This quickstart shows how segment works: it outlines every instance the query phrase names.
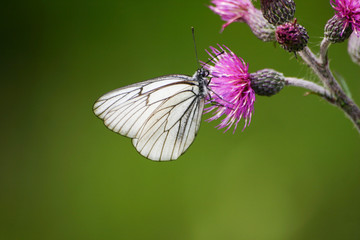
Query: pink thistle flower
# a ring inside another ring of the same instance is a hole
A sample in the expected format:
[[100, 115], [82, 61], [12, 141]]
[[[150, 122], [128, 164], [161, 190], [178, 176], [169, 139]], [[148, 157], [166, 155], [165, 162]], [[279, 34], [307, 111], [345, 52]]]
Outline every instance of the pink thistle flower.
[[270, 24], [263, 16], [261, 10], [255, 8], [251, 1], [252, 0], [212, 0], [212, 3], [216, 6], [209, 6], [210, 9], [221, 17], [222, 20], [227, 21], [222, 26], [221, 32], [229, 25], [234, 22], [245, 22], [250, 28], [256, 37], [263, 41], [267, 42], [271, 41], [275, 41], [275, 29], [274, 25]]
[[213, 0], [212, 3], [216, 6], [209, 6], [210, 9], [217, 14], [220, 15], [221, 19], [226, 22], [222, 27], [222, 31], [229, 25], [234, 22], [245, 22], [245, 18], [248, 14], [249, 16], [248, 9], [250, 8], [254, 8], [253, 4], [252, 4], [251, 0]]
[[336, 15], [344, 22], [344, 26], [342, 32], [344, 32], [347, 27], [351, 26], [352, 30], [356, 33], [356, 35], [360, 36], [360, 1], [358, 0], [330, 0], [330, 3], [333, 8], [337, 11]]
[[219, 129], [226, 128], [225, 132], [229, 130], [234, 123], [234, 133], [241, 118], [245, 119], [244, 129], [250, 124], [253, 111], [254, 111], [255, 93], [251, 86], [250, 74], [248, 72], [248, 66], [243, 59], [239, 57], [223, 44], [224, 48], [218, 45], [221, 51], [213, 47], [210, 47], [212, 53], [208, 52], [212, 60], [210, 61], [215, 65], [206, 65], [203, 67], [210, 71], [211, 80], [210, 84], [211, 92], [211, 98], [208, 103], [216, 103], [216, 104], [205, 109], [205, 114], [214, 110], [214, 116], [206, 121], [212, 121], [217, 119], [226, 114], [226, 116], [217, 127]]

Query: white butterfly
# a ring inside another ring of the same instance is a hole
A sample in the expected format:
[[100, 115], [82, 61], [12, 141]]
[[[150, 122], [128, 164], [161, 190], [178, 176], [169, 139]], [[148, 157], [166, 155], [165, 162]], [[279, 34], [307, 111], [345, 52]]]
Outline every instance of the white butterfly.
[[206, 98], [209, 94], [209, 81], [207, 77], [209, 73], [206, 69], [199, 68], [192, 77], [184, 75], [168, 75], [137, 83], [117, 89], [105, 94], [96, 101], [93, 108], [94, 112], [99, 118], [104, 120], [104, 124], [111, 130], [127, 137], [132, 138], [132, 142], [137, 151], [146, 158], [156, 161], [162, 161], [175, 160], [187, 150], [194, 140], [199, 129]]

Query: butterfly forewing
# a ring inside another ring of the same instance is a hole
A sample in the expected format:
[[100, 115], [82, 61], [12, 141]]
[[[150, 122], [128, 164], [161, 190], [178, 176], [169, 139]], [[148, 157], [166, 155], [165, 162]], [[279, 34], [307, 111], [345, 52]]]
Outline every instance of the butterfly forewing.
[[103, 119], [106, 126], [113, 131], [133, 139], [133, 144], [140, 154], [152, 160], [161, 161], [172, 160], [176, 159], [187, 150], [193, 141], [199, 128], [205, 100], [200, 91], [199, 85], [200, 83], [196, 77], [191, 77], [184, 75], [169, 75], [138, 83], [114, 90], [100, 97], [94, 105], [94, 112], [99, 118]]
[[[161, 87], [170, 84], [178, 82], [183, 82], [184, 80], [181, 75], [173, 75], [150, 80], [134, 84], [121, 88], [117, 89], [105, 94], [98, 99], [94, 105], [94, 112], [99, 118], [103, 119], [106, 126], [111, 130], [127, 137], [134, 138], [138, 130], [144, 123], [146, 119], [146, 115], [148, 117], [152, 114], [151, 110], [155, 110], [157, 106], [162, 103], [148, 102], [149, 98], [149, 94], [161, 90]], [[131, 124], [127, 124], [127, 122], [133, 122], [136, 116], [141, 114], [142, 111], [143, 113], [140, 118], [137, 119], [137, 124], [131, 129]], [[190, 77], [184, 76], [188, 79]], [[163, 82], [163, 85], [159, 84]]]

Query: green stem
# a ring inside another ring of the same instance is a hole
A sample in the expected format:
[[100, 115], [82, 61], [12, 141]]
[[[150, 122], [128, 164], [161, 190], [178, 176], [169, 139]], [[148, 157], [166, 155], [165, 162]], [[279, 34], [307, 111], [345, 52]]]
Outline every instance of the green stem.
[[285, 79], [286, 85], [291, 86], [299, 87], [304, 88], [324, 98], [328, 101], [332, 103], [336, 102], [332, 95], [328, 90], [321, 86], [313, 82], [307, 80], [291, 77], [286, 77]]
[[304, 50], [300, 51], [299, 54], [307, 64], [319, 77], [324, 84], [330, 91], [333, 96], [334, 102], [331, 102], [343, 110], [346, 114], [352, 121], [360, 134], [360, 109], [352, 99], [347, 96], [339, 84], [334, 77], [329, 67], [329, 64], [327, 56], [327, 51], [330, 44], [325, 37], [321, 45], [320, 52], [320, 56], [318, 59], [307, 46]]

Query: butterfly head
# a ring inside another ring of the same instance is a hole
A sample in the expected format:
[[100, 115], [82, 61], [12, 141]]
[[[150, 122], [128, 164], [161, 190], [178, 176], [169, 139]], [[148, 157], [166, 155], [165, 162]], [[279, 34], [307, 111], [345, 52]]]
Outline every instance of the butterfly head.
[[198, 69], [195, 74], [196, 78], [201, 79], [199, 78], [203, 79], [207, 78], [209, 75], [210, 74], [208, 70], [207, 70], [202, 67]]

